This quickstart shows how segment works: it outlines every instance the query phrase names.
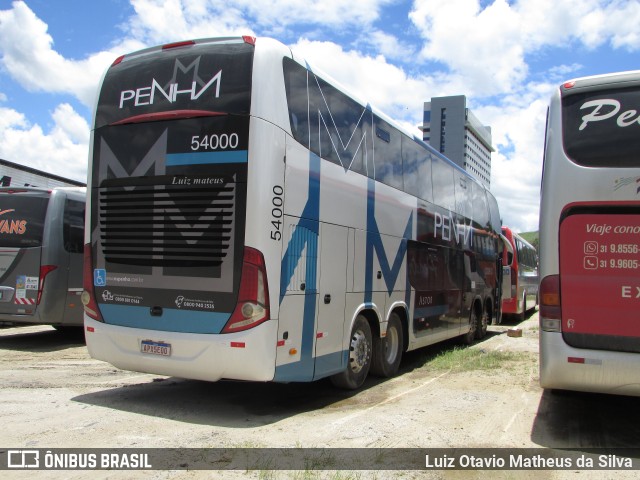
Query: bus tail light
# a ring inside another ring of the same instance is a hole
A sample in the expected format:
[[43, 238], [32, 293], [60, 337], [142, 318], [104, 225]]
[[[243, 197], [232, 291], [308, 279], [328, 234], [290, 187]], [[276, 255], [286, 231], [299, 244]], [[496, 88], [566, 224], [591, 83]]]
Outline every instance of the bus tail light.
[[195, 45], [195, 41], [191, 40], [188, 40], [184, 41], [180, 41], [163, 45], [161, 50], [165, 51], [170, 49], [183, 47], [187, 46], [191, 46]]
[[231, 333], [250, 329], [269, 319], [270, 313], [266, 268], [264, 258], [260, 251], [249, 247], [245, 247], [239, 293], [236, 306], [229, 320], [221, 333]]
[[43, 290], [46, 276], [54, 270], [57, 269], [57, 265], [43, 265], [40, 267], [39, 282], [37, 297], [37, 304], [40, 305]]
[[551, 275], [542, 279], [539, 290], [540, 302], [540, 312], [539, 312], [541, 327], [543, 331], [557, 332], [561, 332], [561, 311], [560, 282], [559, 275]]
[[84, 244], [84, 251], [83, 276], [83, 290], [81, 298], [85, 312], [88, 316], [97, 321], [104, 322], [100, 314], [95, 298], [95, 293], [93, 285], [92, 263], [91, 244]]

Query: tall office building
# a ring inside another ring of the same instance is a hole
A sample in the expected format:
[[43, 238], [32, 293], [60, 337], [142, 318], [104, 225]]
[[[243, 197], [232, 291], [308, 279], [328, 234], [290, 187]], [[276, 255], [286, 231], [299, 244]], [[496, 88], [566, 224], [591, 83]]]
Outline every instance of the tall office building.
[[435, 97], [429, 102], [424, 102], [423, 133], [423, 140], [482, 182], [486, 187], [490, 187], [491, 171], [491, 152], [495, 151], [491, 144], [491, 127], [483, 125], [466, 106], [466, 98], [463, 94], [458, 96]]

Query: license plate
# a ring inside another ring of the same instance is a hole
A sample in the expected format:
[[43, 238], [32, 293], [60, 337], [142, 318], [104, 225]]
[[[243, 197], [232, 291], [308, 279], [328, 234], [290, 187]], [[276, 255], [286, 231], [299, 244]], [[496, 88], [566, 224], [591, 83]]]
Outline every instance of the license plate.
[[143, 340], [141, 343], [141, 353], [148, 354], [164, 356], [171, 356], [171, 344], [166, 343], [162, 342], [158, 342], [149, 340]]

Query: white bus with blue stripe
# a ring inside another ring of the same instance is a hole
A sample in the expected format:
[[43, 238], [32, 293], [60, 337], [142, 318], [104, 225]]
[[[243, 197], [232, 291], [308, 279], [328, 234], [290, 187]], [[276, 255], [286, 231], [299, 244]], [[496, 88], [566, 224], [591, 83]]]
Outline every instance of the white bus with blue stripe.
[[311, 381], [329, 376], [339, 387], [358, 388], [370, 372], [384, 377], [396, 374], [403, 352], [458, 336], [470, 343], [486, 334], [487, 324], [499, 317], [500, 217], [496, 200], [480, 183], [366, 103], [357, 100], [273, 39], [244, 37], [189, 41], [156, 47], [120, 57], [106, 72], [99, 95], [91, 141], [84, 294], [86, 339], [90, 355], [123, 369], [212, 381], [227, 379], [286, 382]]

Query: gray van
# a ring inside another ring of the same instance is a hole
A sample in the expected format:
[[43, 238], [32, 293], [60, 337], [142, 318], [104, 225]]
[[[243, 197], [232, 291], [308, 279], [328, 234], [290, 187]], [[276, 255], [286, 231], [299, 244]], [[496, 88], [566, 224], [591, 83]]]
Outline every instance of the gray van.
[[81, 302], [83, 265], [84, 217], [86, 198], [86, 188], [61, 187], [50, 189], [25, 187], [21, 188], [0, 188], [0, 322], [39, 324], [49, 324], [61, 330], [67, 327], [81, 327], [83, 323], [83, 307]]

